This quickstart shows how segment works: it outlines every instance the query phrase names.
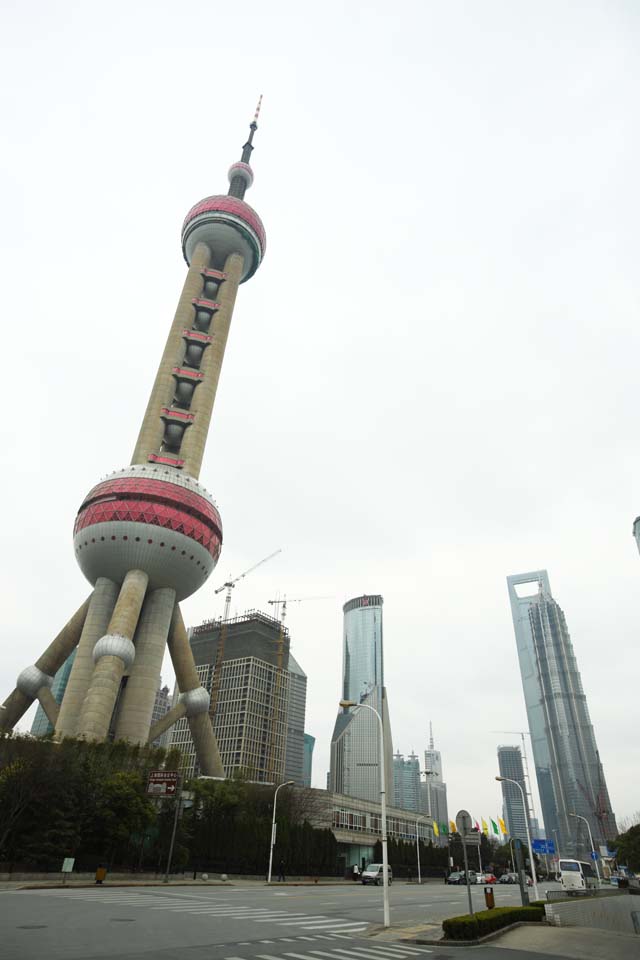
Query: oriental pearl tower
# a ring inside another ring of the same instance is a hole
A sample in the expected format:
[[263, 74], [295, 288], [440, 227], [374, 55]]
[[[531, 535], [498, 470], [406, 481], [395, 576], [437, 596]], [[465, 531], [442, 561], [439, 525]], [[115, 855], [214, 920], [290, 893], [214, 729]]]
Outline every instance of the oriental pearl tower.
[[[209, 694], [200, 684], [178, 603], [202, 587], [216, 565], [222, 545], [221, 517], [211, 496], [198, 481], [238, 286], [254, 275], [265, 253], [266, 237], [261, 218], [243, 199], [254, 178], [250, 162], [260, 106], [259, 102], [240, 161], [230, 166], [228, 194], [206, 197], [189, 210], [182, 227], [182, 248], [188, 271], [129, 466], [116, 471], [92, 487], [81, 504], [74, 525], [74, 550], [80, 568], [94, 589], [36, 662], [22, 671], [0, 714], [0, 727], [11, 730], [37, 698], [55, 729], [55, 738], [76, 737], [100, 742], [110, 736], [136, 744], [149, 743], [182, 717], [187, 716], [201, 771], [206, 775], [225, 775], [209, 717]], [[152, 712], [165, 649], [168, 644], [180, 694], [178, 704], [151, 728]], [[76, 655], [62, 702], [59, 707], [51, 693], [52, 678], [76, 647]]]

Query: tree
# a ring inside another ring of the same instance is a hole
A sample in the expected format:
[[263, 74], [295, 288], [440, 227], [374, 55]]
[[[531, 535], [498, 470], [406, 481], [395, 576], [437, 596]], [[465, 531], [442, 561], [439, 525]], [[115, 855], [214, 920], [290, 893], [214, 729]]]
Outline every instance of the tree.
[[635, 871], [640, 870], [640, 824], [636, 824], [617, 837], [614, 845], [617, 849], [617, 861]]

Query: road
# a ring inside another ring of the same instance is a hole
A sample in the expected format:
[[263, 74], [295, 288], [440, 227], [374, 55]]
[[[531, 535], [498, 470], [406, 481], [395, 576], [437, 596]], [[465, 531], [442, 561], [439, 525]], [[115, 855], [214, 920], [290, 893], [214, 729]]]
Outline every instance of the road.
[[[395, 960], [433, 960], [470, 955], [464, 948], [401, 944], [369, 937], [370, 925], [382, 923], [382, 890], [357, 884], [311, 887], [244, 885], [224, 887], [102, 887], [0, 892], [0, 960], [182, 960]], [[393, 925], [410, 926], [424, 924], [467, 912], [466, 888], [434, 883], [419, 886], [396, 882], [390, 889]], [[473, 949], [479, 960], [508, 959], [532, 960], [540, 955], [487, 946]], [[496, 886], [496, 905], [519, 904], [518, 888]], [[472, 889], [474, 904], [479, 910], [485, 905], [482, 886]]]

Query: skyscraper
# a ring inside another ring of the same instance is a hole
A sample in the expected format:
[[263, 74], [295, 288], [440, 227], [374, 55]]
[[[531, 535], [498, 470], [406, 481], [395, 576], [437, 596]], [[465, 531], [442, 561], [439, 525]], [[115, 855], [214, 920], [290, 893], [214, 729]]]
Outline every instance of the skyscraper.
[[420, 791], [421, 779], [419, 758], [412, 752], [408, 759], [398, 752], [393, 756], [394, 798], [393, 803], [398, 809], [420, 811]]
[[305, 732], [304, 737], [304, 753], [303, 776], [303, 786], [307, 787], [311, 787], [312, 778], [313, 752], [315, 744], [315, 737]]
[[[429, 746], [424, 755], [424, 763], [425, 767], [424, 780], [420, 787], [420, 810], [429, 816], [439, 824], [448, 824], [448, 813], [447, 790], [446, 784], [443, 779], [443, 772], [441, 752], [435, 748], [432, 722], [429, 726]], [[446, 836], [441, 834], [439, 842], [443, 845], [446, 841]]]
[[[514, 783], [502, 782], [503, 806], [503, 815], [510, 838], [518, 838], [527, 844], [526, 818], [529, 817], [529, 824], [531, 828], [531, 820], [529, 806], [527, 800], [526, 809], [519, 789]], [[498, 764], [500, 776], [516, 781], [521, 786], [526, 799], [528, 792], [528, 786], [525, 779], [522, 755], [519, 746], [505, 746], [498, 746]]]
[[[208, 621], [190, 630], [190, 643], [200, 681], [209, 694], [214, 688], [217, 668], [221, 671], [213, 720], [213, 726], [226, 775], [243, 774], [256, 781], [273, 783], [290, 778], [301, 784], [303, 779], [303, 745], [297, 735], [298, 725], [303, 722], [306, 703], [306, 676], [290, 653], [288, 630], [276, 619], [259, 611], [253, 610], [227, 621]], [[182, 752], [185, 777], [202, 773], [187, 720], [183, 718], [175, 724], [171, 744]], [[283, 645], [283, 660], [295, 673], [278, 667], [280, 641]], [[293, 751], [288, 750], [288, 730], [291, 725], [294, 732]], [[291, 685], [295, 686], [293, 706], [291, 702]]]
[[[51, 688], [51, 692], [57, 704], [60, 704], [64, 694], [75, 656], [75, 649], [55, 674]], [[54, 732], [54, 726], [49, 720], [41, 704], [39, 703], [30, 732], [34, 736], [42, 737], [47, 736]]]
[[307, 675], [290, 652], [287, 667], [289, 678], [289, 692], [287, 708], [287, 735], [284, 780], [291, 780], [300, 785], [304, 785], [305, 743], [305, 735], [304, 731], [306, 712]]
[[[393, 796], [392, 744], [387, 696], [384, 681], [382, 597], [378, 595], [364, 595], [344, 603], [343, 660], [342, 699], [368, 704], [382, 716], [384, 735], [385, 787], [388, 798]], [[380, 772], [379, 723], [372, 710], [343, 708], [337, 717], [331, 743], [331, 761], [329, 781], [332, 791], [364, 799], [379, 800], [381, 785]]]
[[589, 822], [596, 847], [615, 837], [617, 830], [571, 639], [567, 627], [563, 611], [552, 596], [547, 572], [543, 570], [508, 577], [507, 580], [536, 773], [546, 837], [557, 837], [563, 855], [587, 856], [591, 847], [583, 822], [571, 817], [571, 812], [585, 817]]
[[[130, 465], [101, 480], [84, 498], [74, 524], [74, 549], [79, 566], [92, 587], [90, 595], [35, 663], [22, 671], [0, 714], [0, 726], [11, 730], [37, 698], [59, 737], [78, 736], [97, 741], [104, 740], [115, 722], [114, 737], [138, 744], [147, 743], [164, 651], [168, 644], [181, 696], [168, 716], [175, 720], [186, 715], [202, 771], [216, 776], [224, 773], [208, 714], [209, 695], [199, 682], [179, 605], [206, 581], [218, 561], [222, 543], [222, 525], [214, 500], [198, 481], [237, 291], [257, 270], [265, 253], [266, 237], [260, 217], [243, 199], [254, 178], [249, 163], [258, 116], [257, 110], [240, 161], [229, 168], [229, 194], [206, 197], [189, 210], [182, 227], [182, 250], [189, 269], [151, 392]], [[57, 704], [51, 690], [54, 675], [77, 647], [77, 652], [61, 704]], [[135, 212], [141, 247], [145, 249], [145, 212]], [[144, 259], [144, 282], [151, 282], [154, 264]], [[150, 324], [149, 337], [154, 338], [154, 324]], [[130, 317], [126, 323], [146, 321]], [[126, 324], [119, 335], [126, 339]]]

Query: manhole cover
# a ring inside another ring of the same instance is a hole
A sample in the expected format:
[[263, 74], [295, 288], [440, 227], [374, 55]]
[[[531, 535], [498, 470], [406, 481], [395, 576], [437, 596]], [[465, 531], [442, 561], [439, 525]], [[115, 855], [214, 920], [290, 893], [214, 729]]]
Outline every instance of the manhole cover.
[[49, 925], [41, 925], [31, 924], [29, 925], [20, 925], [19, 924], [18, 929], [43, 929], [47, 927]]

